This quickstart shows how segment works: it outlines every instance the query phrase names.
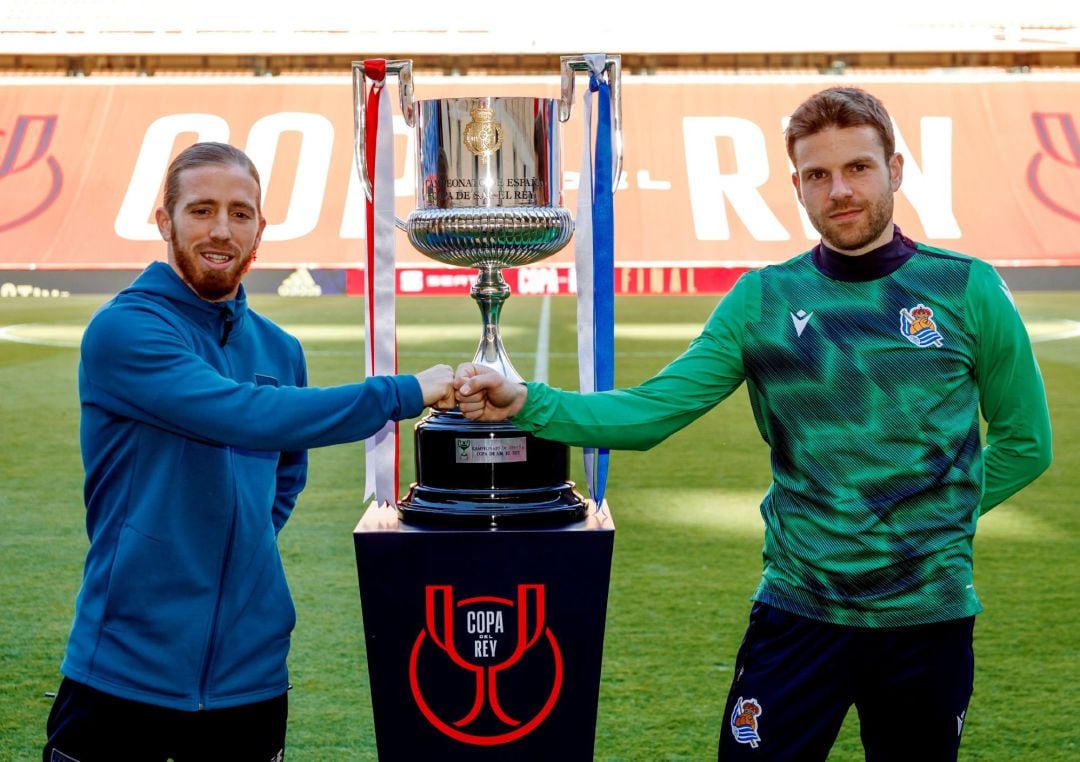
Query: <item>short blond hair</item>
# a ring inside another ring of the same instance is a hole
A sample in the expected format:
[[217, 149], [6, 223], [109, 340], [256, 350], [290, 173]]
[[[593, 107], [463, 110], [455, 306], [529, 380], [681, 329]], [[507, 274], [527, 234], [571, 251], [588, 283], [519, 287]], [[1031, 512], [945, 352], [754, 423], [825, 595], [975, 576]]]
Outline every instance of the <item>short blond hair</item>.
[[163, 198], [163, 207], [172, 218], [180, 192], [179, 176], [185, 170], [205, 165], [238, 166], [246, 170], [255, 181], [259, 191], [256, 197], [256, 211], [261, 214], [261, 181], [256, 167], [249, 157], [241, 150], [228, 144], [215, 142], [200, 142], [192, 145], [182, 151], [170, 164], [166, 177]]

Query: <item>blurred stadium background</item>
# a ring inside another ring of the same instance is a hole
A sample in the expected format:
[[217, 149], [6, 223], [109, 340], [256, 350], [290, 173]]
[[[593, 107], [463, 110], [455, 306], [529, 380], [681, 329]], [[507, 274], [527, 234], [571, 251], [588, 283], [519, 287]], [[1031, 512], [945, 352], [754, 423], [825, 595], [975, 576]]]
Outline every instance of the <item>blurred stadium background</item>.
[[[721, 293], [740, 269], [785, 259], [817, 239], [794, 200], [780, 134], [785, 115], [807, 94], [835, 82], [863, 85], [879, 93], [893, 114], [908, 161], [897, 218], [909, 236], [1010, 266], [1013, 288], [1080, 285], [1080, 182], [1080, 110], [1080, 10], [1070, 0], [905, 2], [877, 15], [786, 1], [730, 6], [675, 0], [642, 12], [605, 4], [450, 4], [428, 0], [392, 5], [350, 5], [324, 0], [227, 3], [193, 12], [160, 2], [43, 0], [0, 5], [0, 282], [7, 293], [112, 291], [160, 252], [150, 213], [169, 156], [195, 139], [225, 139], [249, 150], [262, 170], [269, 229], [250, 287], [257, 291], [342, 293], [362, 256], [362, 198], [352, 165], [351, 61], [373, 57], [412, 59], [418, 96], [517, 94], [557, 96], [559, 54], [604, 52], [622, 55], [626, 162], [615, 210], [619, 293]], [[463, 293], [467, 279], [436, 270], [399, 237], [403, 293]], [[551, 259], [517, 293], [567, 293], [569, 248]], [[565, 205], [574, 207], [582, 115], [579, 107], [564, 130]], [[410, 135], [399, 125], [397, 150], [399, 215], [414, 206]]]
[[[353, 184], [350, 64], [361, 57], [411, 58], [420, 98], [504, 88], [556, 96], [559, 55], [600, 51], [623, 55], [627, 140], [627, 185], [616, 197], [618, 382], [634, 384], [680, 352], [738, 272], [809, 248], [810, 242], [792, 197], [779, 129], [783, 117], [806, 94], [832, 83], [858, 83], [882, 94], [913, 157], [896, 213], [905, 233], [988, 259], [1002, 267], [1035, 338], [1054, 417], [1056, 461], [1048, 474], [980, 523], [975, 570], [986, 610], [976, 629], [977, 675], [962, 760], [1072, 760], [1080, 755], [1076, 603], [1080, 580], [1080, 518], [1075, 509], [1080, 452], [1080, 403], [1075, 393], [1080, 363], [1080, 131], [1080, 9], [1074, 0], [910, 2], [880, 7], [770, 2], [732, 6], [675, 0], [644, 8], [572, 3], [455, 5], [427, 0], [391, 6], [266, 2], [189, 7], [144, 0], [0, 3], [0, 336], [0, 550], [0, 661], [7, 683], [0, 695], [0, 760], [34, 759], [40, 745], [85, 554], [75, 381], [78, 335], [95, 306], [164, 250], [147, 225], [166, 156], [202, 134], [226, 137], [263, 156], [267, 214], [277, 231], [248, 280], [255, 307], [303, 337], [315, 384], [354, 381], [362, 367], [362, 300], [354, 297], [363, 245], [360, 199]], [[616, 453], [609, 492], [618, 524], [597, 735], [597, 760], [711, 759], [731, 668], [760, 566], [761, 529], [756, 506], [768, 482], [768, 462], [744, 394], [740, 394], [651, 453]], [[290, 759], [376, 759], [350, 532], [362, 508], [362, 448], [358, 445], [313, 451], [311, 482], [280, 544], [300, 617], [291, 652]], [[399, 241], [399, 293], [418, 295], [398, 302], [403, 371], [471, 355], [479, 328], [467, 271], [442, 270]], [[529, 372], [546, 295], [569, 293], [568, 257], [561, 254], [512, 277], [515, 293], [503, 316], [504, 336], [520, 371]], [[576, 386], [573, 298], [550, 299], [550, 382]], [[861, 760], [857, 719], [849, 717], [831, 759]], [[579, 113], [567, 128], [563, 155], [569, 208], [572, 201]], [[412, 207], [406, 136], [400, 135], [399, 214]], [[405, 435], [401, 460], [407, 472], [412, 444]]]

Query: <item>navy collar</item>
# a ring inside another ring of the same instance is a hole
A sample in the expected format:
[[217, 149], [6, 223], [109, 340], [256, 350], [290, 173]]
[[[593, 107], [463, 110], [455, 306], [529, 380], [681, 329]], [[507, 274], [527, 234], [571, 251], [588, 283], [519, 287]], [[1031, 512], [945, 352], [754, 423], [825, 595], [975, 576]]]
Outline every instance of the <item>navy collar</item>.
[[887, 276], [903, 265], [916, 251], [916, 244], [910, 239], [903, 235], [898, 226], [894, 225], [894, 234], [892, 240], [882, 246], [858, 256], [846, 255], [831, 249], [821, 242], [811, 252], [814, 265], [824, 275], [835, 280], [854, 282], [861, 282], [873, 280]]

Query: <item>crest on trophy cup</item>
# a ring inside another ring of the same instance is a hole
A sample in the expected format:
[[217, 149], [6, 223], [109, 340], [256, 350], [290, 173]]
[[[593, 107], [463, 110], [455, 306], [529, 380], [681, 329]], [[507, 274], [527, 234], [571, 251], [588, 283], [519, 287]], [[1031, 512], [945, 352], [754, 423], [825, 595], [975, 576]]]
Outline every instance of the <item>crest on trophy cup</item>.
[[470, 110], [472, 121], [465, 127], [463, 140], [467, 148], [476, 156], [486, 156], [492, 154], [501, 147], [503, 140], [503, 132], [501, 123], [494, 121], [495, 110], [481, 106]]

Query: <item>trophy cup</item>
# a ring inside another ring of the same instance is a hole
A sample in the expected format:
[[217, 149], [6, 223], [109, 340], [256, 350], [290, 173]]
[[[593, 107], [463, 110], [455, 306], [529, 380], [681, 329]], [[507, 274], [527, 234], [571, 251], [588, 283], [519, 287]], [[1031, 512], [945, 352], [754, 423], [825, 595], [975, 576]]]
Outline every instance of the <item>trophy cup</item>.
[[[486, 97], [414, 100], [411, 60], [386, 61], [386, 72], [397, 74], [401, 109], [407, 125], [416, 130], [416, 208], [405, 221], [395, 220], [417, 250], [439, 263], [479, 270], [470, 294], [482, 313], [482, 335], [473, 362], [491, 367], [510, 379], [521, 381], [504, 348], [499, 331], [499, 316], [510, 291], [501, 269], [539, 262], [562, 249], [572, 237], [575, 222], [561, 203], [562, 174], [559, 123], [569, 120], [572, 107], [575, 71], [589, 70], [584, 56], [561, 57], [562, 98]], [[587, 506], [569, 479], [569, 447], [536, 437], [506, 422], [475, 422], [454, 411], [433, 411], [415, 426], [415, 481], [396, 507], [402, 521], [423, 525], [506, 527], [562, 524], [582, 519]], [[361, 181], [371, 199], [371, 186], [366, 157], [366, 94], [363, 62], [353, 62], [357, 162]], [[607, 56], [604, 66], [610, 75], [615, 145], [621, 149], [620, 98], [620, 56]], [[616, 158], [615, 177], [620, 170], [621, 154]]]

